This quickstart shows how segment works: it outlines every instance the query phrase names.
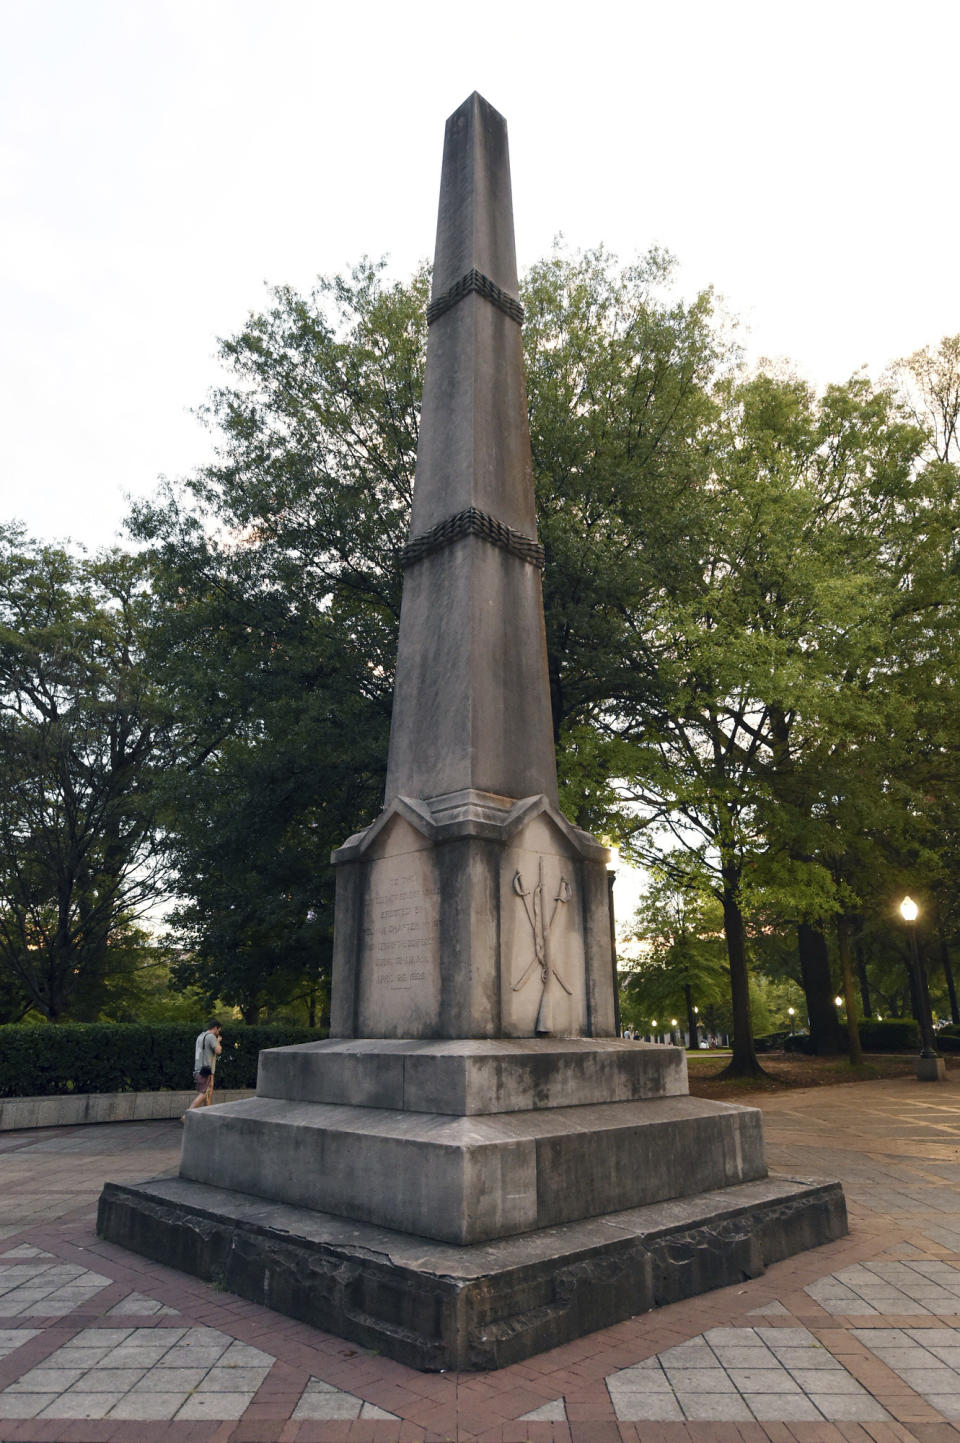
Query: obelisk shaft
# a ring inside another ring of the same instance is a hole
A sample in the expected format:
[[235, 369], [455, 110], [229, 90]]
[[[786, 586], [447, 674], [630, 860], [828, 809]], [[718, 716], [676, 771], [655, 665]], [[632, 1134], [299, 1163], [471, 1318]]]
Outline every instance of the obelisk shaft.
[[386, 797], [429, 798], [472, 790], [512, 798], [542, 794], [556, 804], [557, 792], [524, 373], [506, 127], [504, 118], [475, 93], [449, 118], [446, 128], [420, 442], [404, 585]]
[[535, 1035], [608, 1036], [615, 1029], [607, 850], [559, 812], [541, 587], [542, 550], [537, 539], [505, 121], [475, 94], [447, 121], [418, 463], [405, 571], [385, 806], [378, 818], [339, 849], [330, 1034], [358, 1038], [520, 1038]]

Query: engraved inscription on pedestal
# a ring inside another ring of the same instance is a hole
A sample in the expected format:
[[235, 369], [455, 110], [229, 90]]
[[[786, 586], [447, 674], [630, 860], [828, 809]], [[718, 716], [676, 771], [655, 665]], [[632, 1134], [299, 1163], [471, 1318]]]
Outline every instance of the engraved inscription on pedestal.
[[524, 830], [517, 843], [506, 850], [501, 871], [501, 966], [502, 1028], [504, 1036], [583, 1036], [586, 1018], [585, 969], [582, 925], [582, 904], [577, 883], [577, 861], [559, 849], [557, 829], [540, 817]]
[[360, 943], [361, 953], [360, 1034], [398, 1037], [414, 1035], [436, 1018], [439, 993], [439, 894], [431, 849], [414, 829], [398, 819], [376, 850], [383, 852], [370, 861]]

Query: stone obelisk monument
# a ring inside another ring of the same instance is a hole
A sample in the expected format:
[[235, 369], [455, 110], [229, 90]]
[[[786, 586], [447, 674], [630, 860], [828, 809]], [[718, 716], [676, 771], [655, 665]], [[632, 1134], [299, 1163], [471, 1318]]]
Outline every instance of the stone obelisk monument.
[[647, 1308], [760, 1272], [765, 1263], [846, 1231], [840, 1187], [767, 1177], [758, 1110], [690, 1098], [683, 1051], [617, 1039], [606, 849], [559, 812], [526, 405], [505, 120], [475, 93], [447, 121], [419, 454], [404, 587], [385, 805], [378, 819], [333, 854], [338, 868], [331, 1039], [262, 1053], [256, 1098], [187, 1114], [180, 1177], [103, 1190], [99, 1225], [103, 1235], [420, 1367], [497, 1367]]
[[541, 589], [542, 549], [537, 540], [506, 129], [503, 118], [476, 93], [449, 119], [446, 130], [420, 441], [404, 585], [384, 814], [334, 856], [339, 865], [332, 1031], [341, 1036], [422, 1038], [609, 1037], [615, 1033], [606, 849], [559, 814]]

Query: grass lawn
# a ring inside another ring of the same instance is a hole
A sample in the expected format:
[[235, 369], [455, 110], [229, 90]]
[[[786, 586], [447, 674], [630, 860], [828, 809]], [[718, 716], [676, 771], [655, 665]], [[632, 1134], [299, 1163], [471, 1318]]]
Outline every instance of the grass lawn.
[[[722, 1100], [732, 1100], [758, 1094], [877, 1079], [915, 1076], [916, 1054], [891, 1055], [869, 1054], [861, 1065], [852, 1067], [845, 1057], [818, 1057], [779, 1052], [764, 1054], [758, 1057], [765, 1075], [755, 1080], [721, 1080], [719, 1076], [729, 1060], [729, 1053], [690, 1052], [687, 1059], [691, 1095]], [[948, 1073], [952, 1063], [947, 1059]]]

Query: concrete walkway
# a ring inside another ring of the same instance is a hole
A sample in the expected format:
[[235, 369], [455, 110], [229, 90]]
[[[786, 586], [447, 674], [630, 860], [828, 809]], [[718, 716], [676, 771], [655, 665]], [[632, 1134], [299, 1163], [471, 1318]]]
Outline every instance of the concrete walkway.
[[843, 1443], [937, 1443], [960, 1435], [960, 1073], [943, 1085], [901, 1081], [816, 1088], [763, 1100], [770, 1168], [797, 1177], [839, 1177], [845, 1182], [851, 1237], [775, 1266], [764, 1277], [638, 1317], [518, 1365], [490, 1374], [422, 1374], [96, 1240], [95, 1203], [104, 1179], [132, 1181], [176, 1170], [181, 1130], [170, 1122], [126, 1123], [17, 1132], [0, 1136], [0, 1443], [107, 1443], [315, 1443], [473, 1439], [578, 1443], [709, 1443]]

